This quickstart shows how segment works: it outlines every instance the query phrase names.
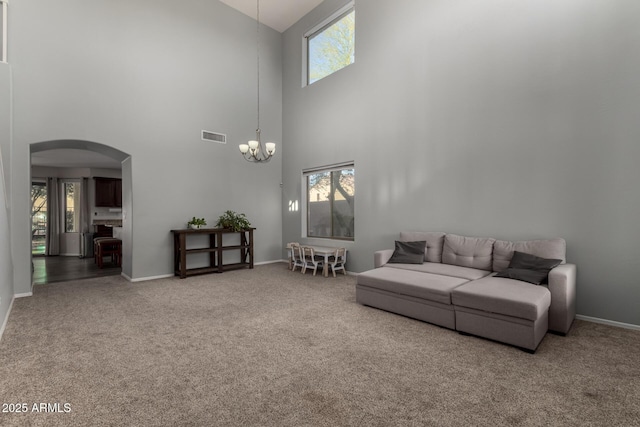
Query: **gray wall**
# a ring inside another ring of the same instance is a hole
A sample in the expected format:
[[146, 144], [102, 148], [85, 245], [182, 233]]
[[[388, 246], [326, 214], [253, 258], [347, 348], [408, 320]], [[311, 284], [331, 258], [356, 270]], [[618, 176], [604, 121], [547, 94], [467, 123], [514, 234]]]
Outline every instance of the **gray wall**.
[[0, 181], [0, 328], [3, 327], [14, 293], [13, 280], [13, 266], [10, 248], [9, 209], [7, 203], [9, 200], [6, 189], [9, 184], [8, 178], [10, 159], [10, 136], [11, 132], [10, 125], [10, 67], [6, 64], [0, 63]]
[[455, 0], [382, 0], [356, 3], [356, 63], [306, 88], [301, 87], [301, 35], [346, 1], [327, 0], [285, 33], [283, 43], [284, 161], [283, 242], [301, 240], [301, 212], [288, 212], [288, 201], [301, 199], [301, 169], [352, 160], [356, 163], [356, 240], [349, 247], [348, 269], [359, 272], [373, 267], [373, 251], [391, 247], [400, 230], [431, 230], [515, 240], [562, 236], [567, 240], [569, 261], [578, 264], [578, 314], [640, 325], [640, 288], [636, 264], [640, 231], [640, 167], [640, 122], [637, 116], [640, 103], [640, 25], [640, 2], [633, 0], [526, 0], [515, 2], [504, 0], [463, 1]]
[[[16, 293], [30, 292], [30, 266], [28, 209], [29, 203], [29, 144], [53, 140], [82, 140], [108, 145], [131, 155], [127, 168], [133, 185], [122, 194], [131, 206], [131, 262], [124, 260], [124, 271], [132, 280], [172, 274], [172, 238], [169, 230], [184, 227], [191, 216], [205, 217], [211, 225], [223, 211], [230, 209], [246, 213], [257, 230], [255, 237], [255, 262], [265, 262], [281, 258], [281, 156], [266, 165], [252, 165], [241, 159], [237, 144], [255, 138], [256, 116], [256, 56], [255, 21], [217, 1], [203, 0], [170, 1], [144, 0], [135, 1], [25, 0], [12, 4], [10, 20], [10, 47], [14, 81], [14, 130], [11, 189], [14, 202], [12, 209], [13, 250]], [[282, 140], [281, 34], [263, 26], [261, 69], [262, 137], [278, 142]], [[227, 133], [229, 144], [223, 145], [199, 140], [202, 129]]]
[[11, 68], [9, 64], [0, 62], [0, 151], [2, 155], [4, 170], [4, 176], [6, 188], [9, 188], [11, 179], [11, 110]]

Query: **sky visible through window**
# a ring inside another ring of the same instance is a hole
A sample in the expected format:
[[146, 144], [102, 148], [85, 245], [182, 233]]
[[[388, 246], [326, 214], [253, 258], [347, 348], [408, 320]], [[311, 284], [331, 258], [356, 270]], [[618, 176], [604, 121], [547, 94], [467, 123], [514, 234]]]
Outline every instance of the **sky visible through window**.
[[353, 10], [332, 24], [318, 33], [308, 38], [308, 56], [309, 84], [313, 83], [351, 64], [355, 61], [355, 11]]

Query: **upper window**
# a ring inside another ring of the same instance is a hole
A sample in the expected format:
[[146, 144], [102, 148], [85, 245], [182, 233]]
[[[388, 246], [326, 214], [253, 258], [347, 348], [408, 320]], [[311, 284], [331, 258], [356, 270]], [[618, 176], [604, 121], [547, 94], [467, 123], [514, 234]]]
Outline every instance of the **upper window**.
[[0, 0], [0, 62], [7, 62], [7, 1], [3, 0]]
[[354, 4], [351, 2], [305, 34], [306, 62], [306, 84], [311, 84], [355, 62], [355, 15]]
[[354, 240], [354, 211], [355, 189], [355, 173], [354, 164], [350, 164], [304, 172], [306, 185], [307, 237], [315, 237]]

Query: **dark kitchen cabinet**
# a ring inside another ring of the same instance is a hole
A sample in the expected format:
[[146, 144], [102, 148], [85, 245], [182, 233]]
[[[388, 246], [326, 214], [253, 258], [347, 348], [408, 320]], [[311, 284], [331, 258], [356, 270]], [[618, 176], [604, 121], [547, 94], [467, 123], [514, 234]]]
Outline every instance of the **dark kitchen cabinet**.
[[122, 207], [122, 179], [110, 178], [94, 177], [95, 185], [95, 207]]

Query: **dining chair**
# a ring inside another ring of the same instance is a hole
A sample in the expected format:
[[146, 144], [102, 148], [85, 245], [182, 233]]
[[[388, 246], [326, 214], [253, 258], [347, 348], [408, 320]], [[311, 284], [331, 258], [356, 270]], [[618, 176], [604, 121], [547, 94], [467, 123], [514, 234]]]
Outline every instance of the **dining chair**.
[[304, 267], [304, 261], [302, 258], [301, 248], [299, 243], [294, 242], [290, 243], [291, 247], [291, 271], [296, 271], [296, 267], [300, 267], [301, 271]]
[[294, 272], [297, 266], [303, 267], [301, 263], [296, 264], [296, 259], [300, 260], [299, 251], [299, 242], [291, 242], [287, 243], [286, 247], [288, 254], [288, 268]]
[[302, 273], [305, 274], [307, 269], [313, 268], [313, 274], [315, 277], [318, 267], [323, 265], [323, 257], [316, 256], [312, 247], [300, 246], [304, 266], [302, 268]]
[[343, 274], [346, 275], [345, 265], [346, 263], [346, 248], [337, 248], [334, 254], [329, 256], [328, 263], [333, 273], [333, 277], [336, 277], [336, 270], [342, 270]]

